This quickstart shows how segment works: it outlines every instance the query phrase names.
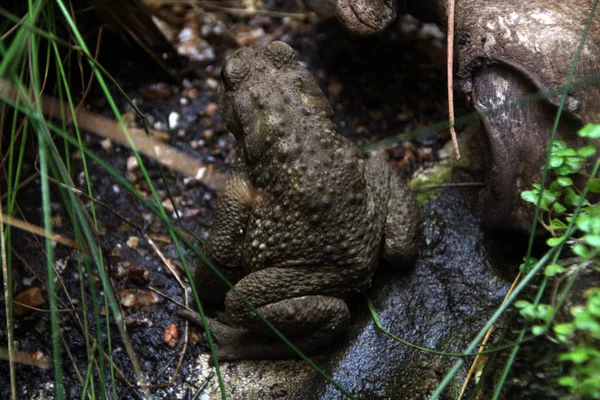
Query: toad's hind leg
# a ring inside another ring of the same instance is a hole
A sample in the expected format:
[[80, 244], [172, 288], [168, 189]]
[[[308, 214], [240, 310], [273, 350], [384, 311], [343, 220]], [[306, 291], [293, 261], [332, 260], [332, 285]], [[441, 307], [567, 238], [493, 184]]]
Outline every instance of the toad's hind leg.
[[[329, 343], [347, 327], [350, 321], [350, 313], [344, 299], [364, 283], [355, 281], [348, 275], [342, 275], [339, 267], [324, 267], [314, 268], [293, 267], [289, 268], [269, 268], [254, 272], [241, 279], [235, 287], [237, 292], [244, 296], [259, 312], [303, 352], [312, 352]], [[229, 358], [287, 358], [295, 355], [294, 351], [278, 339], [272, 329], [259, 318], [234, 291], [229, 291], [226, 296], [225, 304], [227, 313], [235, 324], [251, 332], [246, 339], [248, 342], [246, 346], [236, 346], [236, 355], [230, 352], [225, 356]], [[220, 346], [220, 355], [226, 355], [225, 346]]]
[[[324, 296], [306, 296], [297, 298], [288, 299], [261, 307], [259, 311], [282, 332], [287, 339], [302, 353], [309, 354], [329, 344], [342, 331], [346, 328], [350, 321], [350, 313], [345, 302], [339, 298]], [[274, 331], [261, 321], [262, 326], [259, 333], [253, 330], [234, 328], [227, 326], [218, 327], [213, 324], [208, 324], [219, 343], [217, 353], [219, 360], [254, 359], [273, 359], [297, 357], [297, 353], [286, 343], [276, 336]], [[220, 329], [228, 330], [227, 339], [223, 341], [224, 335], [216, 332]]]

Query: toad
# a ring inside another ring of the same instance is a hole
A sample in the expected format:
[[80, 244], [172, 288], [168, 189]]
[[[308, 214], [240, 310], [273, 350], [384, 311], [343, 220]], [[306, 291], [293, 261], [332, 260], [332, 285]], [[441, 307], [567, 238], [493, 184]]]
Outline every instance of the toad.
[[225, 313], [216, 319], [208, 319], [208, 327], [216, 340], [219, 360], [277, 358], [287, 358], [296, 354], [244, 303], [239, 294], [248, 301], [301, 351], [311, 353], [331, 342], [350, 323], [350, 313], [346, 301], [349, 297], [370, 287], [373, 274], [381, 258], [394, 266], [409, 263], [417, 251], [418, 210], [413, 195], [383, 158], [368, 157], [347, 139], [337, 133], [332, 120], [332, 109], [311, 73], [297, 62], [294, 50], [284, 42], [275, 41], [263, 49], [241, 48], [230, 57], [222, 72], [219, 93], [220, 109], [227, 127], [238, 141], [238, 150], [227, 185], [218, 202], [215, 221], [204, 247], [204, 253], [235, 287], [233, 291], [206, 265], [200, 265], [195, 275], [195, 283], [202, 301], [225, 302]]

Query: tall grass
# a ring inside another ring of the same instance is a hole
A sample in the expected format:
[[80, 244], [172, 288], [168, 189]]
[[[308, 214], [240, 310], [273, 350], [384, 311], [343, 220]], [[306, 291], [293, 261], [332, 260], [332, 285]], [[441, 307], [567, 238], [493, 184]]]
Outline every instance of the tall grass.
[[[9, 218], [23, 219], [42, 226], [45, 233], [39, 252], [46, 265], [45, 285], [47, 289], [50, 320], [54, 379], [57, 400], [67, 397], [63, 367], [70, 353], [61, 333], [61, 309], [81, 309], [76, 318], [84, 337], [87, 361], [83, 372], [74, 365], [83, 390], [82, 397], [97, 398], [118, 398], [116, 378], [120, 372], [112, 357], [115, 342], [123, 343], [136, 376], [136, 385], [147, 398], [151, 397], [143, 371], [124, 324], [123, 315], [107, 269], [107, 263], [98, 239], [99, 222], [94, 201], [86, 208], [72, 180], [73, 166], [69, 154], [80, 153], [84, 174], [85, 195], [93, 200], [95, 194], [88, 167], [91, 162], [99, 165], [108, 175], [162, 221], [185, 269], [188, 281], [193, 282], [183, 251], [190, 249], [218, 274], [277, 335], [291, 347], [311, 366], [349, 398], [353, 398], [351, 393], [325, 374], [312, 360], [301, 353], [235, 289], [190, 240], [186, 230], [166, 213], [146, 167], [130, 136], [116, 101], [108, 87], [113, 80], [94, 58], [78, 26], [73, 7], [65, 1], [28, 0], [21, 10], [0, 9], [4, 19], [0, 26], [0, 99], [1, 103], [0, 128], [4, 130], [2, 148], [4, 174], [1, 221], [3, 225], [0, 237], [8, 338], [7, 351], [13, 400], [18, 396], [18, 381], [14, 343], [13, 277], [14, 257], [12, 249], [16, 232], [8, 222]], [[65, 62], [66, 54], [76, 55], [87, 67], [106, 99], [111, 111], [125, 133], [151, 194], [152, 202], [145, 198], [122, 176], [84, 144], [83, 137], [76, 118], [71, 121], [69, 117], [75, 115], [79, 100], [71, 90], [70, 77], [80, 65]], [[71, 301], [56, 269], [56, 245], [51, 209], [58, 199], [62, 204], [74, 237], [75, 263], [80, 276], [79, 293], [74, 295], [82, 304], [77, 305]], [[448, 373], [431, 397], [435, 399], [442, 394], [464, 362], [464, 357], [472, 355], [488, 330], [538, 275], [542, 268], [559, 257], [562, 245], [552, 248], [521, 280], [505, 303], [496, 311]], [[42, 212], [40, 217], [21, 214], [17, 199], [27, 185], [36, 185], [39, 178], [39, 194]], [[61, 110], [62, 118], [51, 120], [46, 117], [42, 93], [52, 93], [69, 108]], [[494, 395], [498, 398], [520, 347], [518, 343], [513, 346]], [[227, 397], [212, 337], [207, 330], [207, 336], [223, 399]], [[573, 61], [571, 74], [561, 91], [563, 95], [552, 134], [553, 141], [578, 58]], [[29, 150], [37, 159], [38, 171], [28, 176], [22, 176]], [[531, 99], [520, 99], [507, 107], [521, 106], [525, 102], [545, 99], [549, 93], [535, 94]], [[197, 293], [191, 285], [196, 306], [204, 320], [205, 315]], [[447, 122], [423, 129], [424, 131], [447, 129]], [[535, 300], [539, 302], [547, 285], [544, 279]], [[111, 337], [111, 324], [117, 324], [120, 338]], [[370, 148], [407, 138], [403, 136], [374, 144]], [[526, 257], [530, 257], [533, 240], [532, 232]], [[457, 118], [457, 126], [473, 117]], [[588, 29], [597, 4], [595, 0], [588, 25]], [[526, 331], [524, 327], [518, 341], [524, 340]], [[93, 280], [94, 275], [100, 278], [100, 286]], [[96, 303], [101, 291], [103, 304]], [[412, 137], [418, 136], [420, 132], [412, 132]], [[587, 32], [581, 37], [584, 43]]]
[[[94, 60], [73, 18], [72, 6], [61, 1], [51, 2], [30, 0], [22, 11], [23, 19], [5, 9], [1, 10], [3, 15], [16, 24], [9, 29], [5, 23], [3, 40], [0, 44], [0, 81], [3, 104], [3, 122], [8, 118], [10, 130], [4, 138], [8, 139], [8, 159], [6, 215], [12, 217], [17, 213], [18, 205], [16, 200], [24, 184], [33, 184], [30, 180], [26, 183], [21, 176], [27, 143], [38, 156], [42, 217], [41, 224], [45, 231], [44, 246], [40, 254], [45, 259], [46, 275], [44, 282], [47, 289], [51, 330], [53, 368], [57, 399], [65, 398], [66, 393], [63, 381], [63, 366], [66, 348], [60, 329], [59, 310], [65, 308], [78, 309], [78, 305], [65, 303], [65, 298], [72, 300], [55, 269], [56, 259], [51, 210], [53, 201], [60, 200], [69, 219], [78, 251], [75, 259], [80, 278], [80, 293], [74, 297], [81, 301], [82, 316], [77, 318], [85, 341], [88, 361], [85, 373], [78, 372], [78, 366], [73, 364], [85, 393], [93, 398], [119, 397], [115, 391], [115, 365], [112, 359], [112, 342], [110, 323], [116, 324], [137, 376], [136, 381], [143, 389], [145, 379], [123, 323], [122, 313], [107, 272], [105, 261], [97, 237], [98, 222], [93, 201], [89, 209], [84, 206], [71, 179], [73, 171], [70, 155], [79, 152], [82, 158], [87, 196], [95, 197], [87, 166], [89, 152], [83, 144], [82, 135], [76, 119], [71, 121], [75, 134], [74, 138], [70, 135], [67, 115], [75, 115], [76, 104], [69, 80], [74, 71], [65, 68], [81, 66], [74, 62], [64, 62], [68, 55], [82, 55], [81, 59], [89, 63], [90, 69], [125, 132], [126, 127], [105, 82], [105, 77]], [[11, 338], [14, 324], [12, 308], [12, 266], [11, 245], [14, 232], [10, 225], [5, 225], [4, 279], [7, 310], [7, 329]], [[61, 117], [56, 125], [46, 118], [42, 95], [44, 91], [56, 94], [61, 105], [68, 104], [69, 110], [60, 109]], [[13, 340], [8, 347], [13, 398], [16, 396]], [[100, 277], [104, 306], [96, 302], [99, 292], [93, 276]], [[21, 218], [36, 224], [35, 215], [20, 215]], [[62, 154], [55, 142], [62, 136]], [[67, 31], [69, 37], [60, 37], [58, 33]], [[111, 311], [102, 316], [102, 307]], [[106, 384], [107, 375], [112, 383]], [[139, 155], [134, 151], [142, 166]], [[148, 389], [142, 390], [149, 396]], [[144, 169], [145, 178], [150, 181]], [[88, 290], [92, 298], [87, 298]]]

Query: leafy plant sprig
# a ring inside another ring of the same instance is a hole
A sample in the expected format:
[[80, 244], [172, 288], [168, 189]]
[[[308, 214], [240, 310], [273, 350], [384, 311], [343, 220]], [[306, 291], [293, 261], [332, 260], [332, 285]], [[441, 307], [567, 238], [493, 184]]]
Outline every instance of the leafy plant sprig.
[[[600, 162], [600, 158], [596, 159], [592, 176], [588, 175], [581, 169], [597, 154], [597, 148], [593, 145], [588, 145], [577, 150], [569, 148], [561, 141], [554, 141], [550, 150], [549, 170], [554, 174], [555, 180], [544, 190], [537, 184], [530, 190], [522, 192], [521, 197], [524, 201], [537, 204], [542, 191], [540, 207], [544, 212], [542, 224], [553, 236], [547, 240], [547, 244], [552, 247], [560, 245], [565, 240], [575, 255], [581, 257], [585, 265], [600, 271], [600, 204], [591, 204], [589, 198], [581, 198], [587, 193], [600, 194], [600, 180], [596, 176]], [[570, 363], [569, 373], [560, 377], [557, 383], [568, 388], [572, 393], [585, 398], [600, 399], [600, 326], [600, 288], [594, 287], [584, 292], [585, 304], [572, 307], [569, 311], [572, 317], [571, 321], [558, 323], [553, 320], [561, 305], [533, 304], [524, 300], [515, 302], [515, 306], [526, 321], [532, 324], [531, 330], [534, 335], [542, 335], [549, 332], [548, 328], [552, 326], [553, 340], [563, 345], [568, 350], [559, 354], [558, 361], [564, 363]], [[578, 133], [581, 138], [600, 139], [600, 124], [588, 124]], [[555, 263], [545, 266], [545, 276], [550, 278], [556, 275], [574, 272], [572, 268], [567, 268]], [[587, 178], [586, 188], [583, 193], [576, 188], [573, 178], [580, 174]], [[567, 234], [567, 229], [572, 219], [572, 210], [581, 203], [582, 207], [574, 222], [575, 229]], [[521, 265], [521, 271], [527, 271], [535, 260], [531, 258]]]
[[[597, 152], [596, 147], [591, 144], [576, 150], [567, 147], [564, 141], [554, 141], [552, 145], [549, 164], [549, 170], [554, 173], [555, 179], [543, 192], [540, 207], [545, 212], [543, 224], [553, 237], [548, 239], [547, 244], [554, 247], [565, 239], [566, 229], [571, 217], [570, 212], [580, 201], [582, 194], [575, 186], [573, 178], [576, 175], [586, 175], [581, 169]], [[579, 237], [572, 236], [569, 238], [572, 249], [575, 254], [589, 260], [596, 256], [600, 247], [600, 204], [590, 204], [589, 199], [583, 199], [583, 206], [575, 223]], [[600, 139], [600, 124], [589, 124], [579, 131], [579, 136], [591, 139]], [[521, 198], [526, 202], [537, 204], [541, 190], [540, 184], [534, 184], [532, 190], [522, 191]], [[589, 177], [586, 185], [590, 193], [600, 193], [600, 180], [596, 177]]]
[[572, 363], [571, 374], [562, 376], [559, 380], [559, 384], [568, 387], [572, 393], [588, 398], [600, 399], [600, 352], [598, 348], [600, 341], [600, 288], [593, 288], [583, 293], [587, 300], [584, 306], [573, 307], [570, 311], [573, 316], [573, 321], [554, 325], [553, 329], [557, 339], [571, 349], [559, 355], [559, 361]]

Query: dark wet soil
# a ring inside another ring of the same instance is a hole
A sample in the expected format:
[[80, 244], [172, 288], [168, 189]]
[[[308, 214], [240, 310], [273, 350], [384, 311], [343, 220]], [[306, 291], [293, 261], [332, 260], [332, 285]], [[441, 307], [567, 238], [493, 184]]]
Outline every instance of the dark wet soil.
[[[445, 72], [438, 66], [443, 66], [444, 40], [438, 30], [411, 19], [402, 19], [385, 35], [368, 38], [354, 38], [330, 21], [315, 22], [314, 17], [304, 18], [269, 16], [240, 17], [228, 13], [208, 11], [195, 16], [193, 22], [172, 29], [181, 36], [185, 28], [204, 32], [196, 43], [201, 50], [179, 74], [181, 79], [176, 85], [159, 73], [147, 73], [148, 65], [125, 57], [112, 72], [128, 94], [145, 114], [151, 127], [168, 132], [169, 144], [209, 164], [215, 164], [218, 171], [227, 171], [236, 146], [216, 109], [219, 72], [225, 59], [235, 48], [235, 39], [244, 38], [249, 45], [264, 45], [273, 39], [285, 40], [298, 51], [298, 57], [315, 75], [335, 110], [334, 120], [342, 133], [361, 145], [431, 125], [446, 119]], [[163, 342], [164, 332], [173, 323], [182, 332], [185, 324], [175, 314], [177, 307], [173, 301], [184, 302], [184, 292], [143, 235], [149, 235], [166, 258], [179, 265], [177, 253], [163, 224], [98, 165], [90, 161], [88, 166], [94, 198], [102, 203], [95, 206], [100, 240], [117, 295], [133, 288], [151, 296], [151, 287], [171, 300], [159, 296], [156, 305], [123, 309], [132, 343], [144, 372], [152, 385], [168, 384], [183, 343], [172, 349]], [[82, 328], [84, 298], [92, 335], [96, 335], [91, 303], [95, 302], [105, 311], [102, 293], [80, 292], [80, 277], [85, 276], [96, 281], [97, 292], [101, 287], [95, 272], [90, 275], [78, 270], [75, 254], [64, 246], [57, 245], [55, 258], [66, 266], [61, 271], [63, 287], [58, 294], [65, 312], [60, 313], [63, 350], [64, 379], [68, 398], [80, 397], [83, 386], [79, 375], [86, 376], [86, 345]], [[166, 180], [162, 180], [158, 163], [144, 158], [149, 175], [162, 200], [167, 200], [167, 188], [182, 214], [181, 223], [201, 239], [205, 237], [213, 216], [216, 200], [215, 193], [180, 175], [163, 170]], [[33, 286], [45, 287], [45, 269], [41, 242], [32, 235], [21, 233], [13, 241], [15, 294]], [[417, 166], [434, 161], [436, 151], [447, 139], [447, 132], [434, 132], [418, 141], [396, 144], [386, 149], [399, 173], [408, 178]], [[124, 147], [108, 145], [95, 135], [87, 134], [85, 143], [149, 200], [149, 188], [139, 168], [132, 167], [132, 151]], [[49, 313], [33, 312], [27, 316], [15, 318], [14, 327], [18, 350], [31, 353], [38, 351], [51, 358]], [[113, 324], [110, 329], [112, 360], [118, 369], [114, 387], [118, 398], [139, 398], [140, 392], [131, 388], [135, 379], [118, 330]], [[53, 370], [16, 364], [20, 399], [53, 395]], [[29, 221], [40, 223], [39, 180], [21, 192], [22, 211]], [[57, 232], [74, 237], [58, 193], [53, 191], [53, 213], [63, 221]], [[199, 345], [190, 345], [176, 380], [180, 382], [191, 372], [191, 361], [202, 351]], [[91, 110], [110, 116], [106, 103], [95, 87], [87, 101]], [[0, 398], [10, 398], [8, 363], [0, 363], [0, 374], [5, 377], [0, 385]], [[74, 156], [72, 176], [79, 189], [84, 189], [81, 157]], [[296, 2], [266, 2], [266, 9], [297, 13]], [[173, 398], [169, 388], [151, 391], [160, 398]], [[126, 115], [133, 116], [131, 109], [122, 98], [119, 105]], [[178, 125], [169, 127], [169, 119], [173, 112], [179, 116]], [[197, 262], [189, 253], [185, 253], [191, 265]], [[33, 157], [25, 172], [33, 172]], [[6, 343], [6, 331], [2, 328], [0, 338]], [[81, 198], [89, 208], [91, 201]], [[122, 277], [123, 269], [131, 272]], [[69, 302], [67, 293], [76, 301]], [[101, 334], [106, 341], [108, 331]]]

